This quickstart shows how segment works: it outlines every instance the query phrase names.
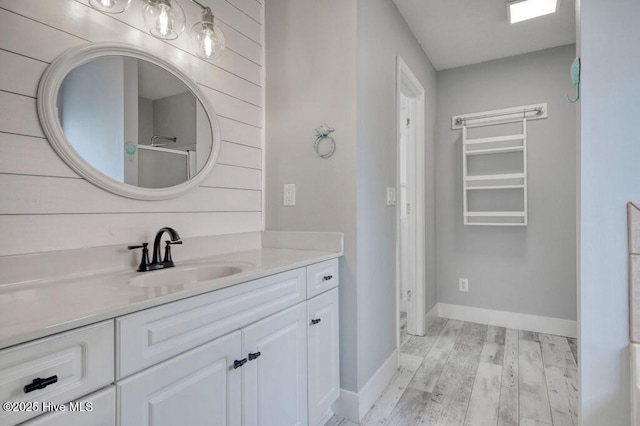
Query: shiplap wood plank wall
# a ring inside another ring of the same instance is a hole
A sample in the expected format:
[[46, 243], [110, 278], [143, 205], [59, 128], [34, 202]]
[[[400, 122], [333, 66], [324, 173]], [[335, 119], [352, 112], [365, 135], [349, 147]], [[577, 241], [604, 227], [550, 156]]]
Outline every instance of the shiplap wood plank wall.
[[[226, 34], [227, 50], [221, 59], [213, 63], [201, 60], [193, 54], [188, 34], [192, 25], [200, 20], [200, 9], [188, 1], [179, 0], [187, 17], [186, 31], [175, 41], [161, 41], [148, 34], [143, 25], [140, 0], [134, 0], [128, 11], [118, 15], [105, 15], [89, 7], [87, 0], [0, 0], [0, 186], [3, 192], [0, 207], [0, 231], [10, 244], [0, 245], [0, 256], [46, 251], [131, 243], [149, 239], [159, 227], [168, 225], [176, 228], [183, 238], [257, 231], [262, 228], [263, 94], [263, 3], [256, 0], [199, 0], [214, 10], [217, 23]], [[218, 116], [222, 140], [218, 164], [201, 186], [174, 200], [146, 202], [119, 197], [96, 187], [77, 175], [55, 153], [44, 136], [36, 113], [36, 93], [40, 76], [50, 62], [67, 49], [95, 42], [120, 42], [138, 46], [176, 65], [196, 82], [213, 106]]]

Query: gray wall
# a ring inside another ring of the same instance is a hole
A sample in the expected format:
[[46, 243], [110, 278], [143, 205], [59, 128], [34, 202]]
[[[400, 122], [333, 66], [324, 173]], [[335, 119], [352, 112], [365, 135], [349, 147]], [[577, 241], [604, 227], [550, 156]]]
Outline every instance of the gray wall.
[[[433, 121], [435, 106], [435, 72], [391, 0], [367, 0], [356, 3], [333, 0], [319, 4], [313, 1], [288, 0], [266, 3], [266, 190], [270, 195], [266, 201], [266, 229], [340, 231], [345, 233], [345, 255], [341, 262], [340, 309], [341, 385], [344, 390], [359, 391], [395, 349], [395, 209], [386, 206], [386, 187], [396, 185], [395, 111], [396, 57], [400, 53], [422, 83], [427, 91], [427, 156], [433, 164]], [[313, 153], [314, 129], [324, 122], [335, 128], [336, 152], [330, 159], [322, 160]], [[283, 183], [296, 183], [296, 207], [282, 207]], [[435, 304], [434, 246], [429, 247], [430, 301]], [[433, 238], [433, 190], [429, 190], [429, 230]], [[433, 166], [427, 166], [428, 182], [433, 183]]]
[[640, 37], [640, 3], [636, 0], [620, 0], [605, 2], [598, 0], [581, 0], [581, 28], [578, 33], [582, 62], [581, 140], [580, 259], [580, 355], [582, 398], [582, 422], [583, 426], [618, 425], [630, 425], [630, 377], [629, 364], [626, 201], [640, 199], [640, 141], [638, 137], [637, 123], [640, 112], [638, 97], [640, 90], [640, 55], [638, 41]]
[[138, 116], [139, 118], [138, 143], [147, 145], [151, 145], [151, 138], [153, 135], [153, 101], [139, 97], [138, 100]]
[[[356, 4], [352, 1], [330, 0], [319, 3], [308, 0], [282, 0], [266, 2], [266, 163], [266, 230], [337, 231], [344, 233], [345, 255], [340, 261], [340, 321], [341, 386], [346, 389], [356, 391], [357, 357], [356, 240]], [[334, 155], [326, 160], [314, 155], [315, 129], [323, 123], [336, 129], [333, 135], [337, 146]], [[282, 207], [284, 183], [296, 183], [296, 207]]]
[[[565, 101], [563, 96], [574, 92], [568, 72], [575, 55], [575, 44], [514, 57], [438, 72], [438, 86], [436, 142], [437, 289], [438, 302], [575, 320], [576, 315], [576, 106]], [[464, 226], [462, 216], [462, 171], [461, 130], [451, 130], [451, 116], [530, 104], [548, 102], [549, 118], [528, 123], [528, 179], [529, 226], [522, 227]], [[468, 278], [470, 290], [467, 294], [458, 291], [458, 277]]]
[[358, 0], [358, 113], [357, 120], [358, 142], [357, 177], [358, 324], [358, 388], [363, 387], [396, 347], [396, 291], [395, 274], [396, 208], [386, 206], [386, 186], [396, 187], [397, 168], [396, 125], [396, 70], [397, 56], [401, 56], [425, 88], [425, 140], [420, 142], [425, 143], [426, 207], [426, 238], [427, 310], [436, 303], [435, 290], [434, 150], [435, 84], [436, 72], [391, 0]]

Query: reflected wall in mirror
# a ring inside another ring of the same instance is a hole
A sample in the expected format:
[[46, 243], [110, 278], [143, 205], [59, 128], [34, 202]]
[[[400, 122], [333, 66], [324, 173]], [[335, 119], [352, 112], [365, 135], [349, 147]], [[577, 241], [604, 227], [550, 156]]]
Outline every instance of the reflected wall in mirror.
[[69, 50], [53, 62], [42, 77], [38, 94], [38, 110], [45, 133], [60, 156], [77, 172], [98, 186], [124, 196], [141, 199], [158, 199], [171, 198], [196, 185], [209, 173], [215, 161], [219, 147], [219, 133], [215, 113], [198, 87], [175, 67], [139, 49], [127, 45], [95, 44]]

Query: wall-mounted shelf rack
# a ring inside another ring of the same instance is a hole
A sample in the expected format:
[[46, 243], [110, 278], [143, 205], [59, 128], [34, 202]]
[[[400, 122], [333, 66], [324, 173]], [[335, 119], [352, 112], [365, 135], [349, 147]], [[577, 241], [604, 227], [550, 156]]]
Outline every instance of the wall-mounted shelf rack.
[[[547, 118], [547, 104], [535, 104], [521, 107], [498, 110], [452, 117], [452, 128], [462, 128], [463, 176], [463, 216], [465, 225], [516, 226], [528, 226], [527, 185], [527, 124], [530, 119]], [[491, 126], [498, 131], [504, 132], [502, 125], [510, 125], [510, 130], [515, 127], [514, 123], [521, 123], [521, 131], [511, 134], [502, 134], [495, 136], [469, 137], [470, 128]], [[480, 173], [469, 166], [472, 161], [478, 161], [483, 157], [492, 157], [492, 162], [485, 163], [496, 166], [496, 170], [487, 171], [487, 166], [480, 167]], [[505, 166], [502, 161], [504, 155], [509, 155], [510, 167], [517, 170], [506, 170], [500, 168]]]
[[[522, 118], [522, 133], [503, 136], [476, 138], [469, 138], [467, 126], [463, 126], [463, 171], [464, 197], [463, 201], [464, 209], [464, 225], [522, 226], [527, 226], [527, 184], [526, 151], [527, 134], [526, 129], [527, 120]], [[521, 171], [514, 173], [479, 174], [469, 175], [469, 157], [484, 155], [501, 156], [508, 153], [521, 153]], [[469, 201], [471, 191], [478, 193], [482, 191], [517, 191], [517, 195], [512, 195], [520, 200], [522, 210], [513, 211], [499, 210], [501, 206], [495, 206], [497, 210], [474, 210]]]

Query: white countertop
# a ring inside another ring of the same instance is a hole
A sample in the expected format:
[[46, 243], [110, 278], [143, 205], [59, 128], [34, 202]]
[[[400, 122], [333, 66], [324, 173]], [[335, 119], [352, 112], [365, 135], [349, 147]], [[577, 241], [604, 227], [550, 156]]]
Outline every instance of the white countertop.
[[140, 273], [128, 270], [118, 270], [108, 273], [90, 274], [47, 282], [43, 281], [26, 282], [0, 286], [0, 349], [10, 346], [97, 322], [113, 318], [174, 301], [201, 294], [341, 256], [341, 252], [274, 248], [260, 248], [183, 262], [176, 261], [176, 270], [199, 263], [239, 264], [243, 266], [243, 271], [237, 274], [205, 282], [152, 287], [137, 287], [130, 284], [131, 280], [144, 274], [158, 274], [170, 270], [165, 270]]

